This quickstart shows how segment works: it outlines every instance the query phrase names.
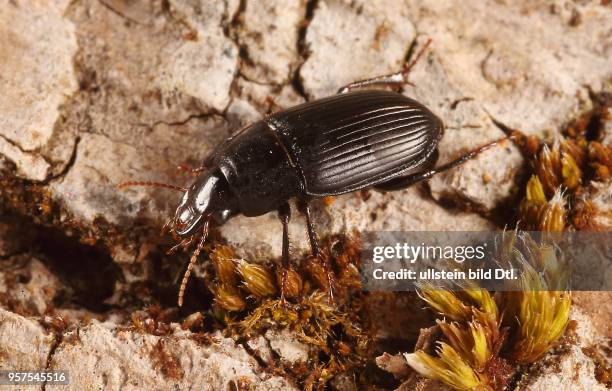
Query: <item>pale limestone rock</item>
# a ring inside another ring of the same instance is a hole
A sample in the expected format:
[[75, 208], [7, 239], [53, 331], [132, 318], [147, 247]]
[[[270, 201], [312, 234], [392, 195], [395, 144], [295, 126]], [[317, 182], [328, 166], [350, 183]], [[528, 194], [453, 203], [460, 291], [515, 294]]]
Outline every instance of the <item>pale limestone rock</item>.
[[282, 362], [287, 365], [292, 365], [300, 363], [306, 363], [308, 360], [311, 347], [300, 341], [288, 329], [278, 330], [270, 329], [265, 334], [266, 339], [268, 339], [271, 349], [277, 354]]
[[[53, 307], [53, 300], [62, 286], [57, 276], [50, 272], [46, 266], [35, 258], [28, 259], [24, 256], [16, 256], [10, 259], [1, 261], [8, 265], [11, 260], [14, 264], [7, 269], [0, 271], [0, 294], [10, 297], [15, 304], [26, 308], [34, 315], [42, 315]], [[9, 275], [15, 275], [22, 276], [22, 278], [9, 278]], [[9, 283], [8, 279], [13, 280]]]
[[48, 355], [55, 340], [54, 335], [46, 331], [37, 321], [20, 316], [0, 308], [0, 370], [21, 369], [41, 369], [46, 367]]
[[47, 177], [51, 165], [41, 156], [27, 152], [25, 152], [16, 145], [4, 138], [0, 138], [0, 152], [8, 159], [16, 164], [17, 170], [17, 175], [41, 181]]
[[[466, 95], [452, 81], [449, 74], [440, 62], [443, 54], [438, 55], [434, 46], [433, 52], [414, 67], [410, 77], [416, 86], [405, 89], [405, 93], [430, 107], [445, 123], [445, 132], [440, 142], [438, 166], [457, 158], [473, 149], [506, 136], [503, 131], [497, 127], [483, 108], [481, 103]], [[437, 200], [444, 199], [458, 200], [470, 204], [483, 211], [489, 211], [502, 204], [516, 191], [516, 185], [520, 172], [523, 159], [517, 147], [508, 140], [495, 146], [459, 167], [433, 177], [429, 182], [431, 193]]]
[[271, 364], [274, 358], [273, 353], [271, 349], [269, 342], [264, 336], [260, 335], [247, 341], [246, 343], [253, 353], [266, 364]]
[[238, 49], [233, 41], [226, 36], [223, 29], [222, 23], [229, 23], [235, 10], [230, 8], [226, 2], [184, 2], [172, 1], [172, 6], [178, 17], [191, 28], [190, 32], [194, 37], [183, 43], [171, 43], [178, 46], [170, 53], [168, 58], [163, 59], [162, 71], [158, 81], [163, 91], [167, 94], [179, 91], [200, 100], [204, 106], [210, 107], [218, 111], [223, 111], [230, 102], [230, 87], [237, 69]]
[[604, 122], [604, 123], [601, 140], [602, 144], [612, 147], [612, 107], [609, 107], [606, 112], [605, 114], [607, 118]]
[[309, 53], [308, 58], [299, 71], [306, 91], [311, 98], [319, 98], [334, 94], [341, 87], [354, 81], [397, 71], [401, 68], [416, 32], [404, 1], [385, 0], [375, 1], [354, 1], [334, 0], [318, 2], [306, 34], [306, 43]]
[[[566, 391], [588, 391], [607, 390], [607, 387], [597, 381], [594, 377], [595, 366], [592, 360], [584, 354], [580, 347], [576, 346], [571, 346], [569, 350], [558, 355], [551, 354], [540, 363], [542, 368], [541, 372], [526, 381], [519, 381], [516, 390], [533, 391], [547, 391], [551, 390]], [[550, 364], [545, 360], [551, 359]]]
[[[411, 16], [418, 32], [433, 39], [433, 47], [450, 79], [466, 96], [478, 100], [491, 116], [508, 127], [543, 136], [558, 134], [560, 127], [576, 116], [581, 110], [588, 107], [588, 96], [585, 86], [597, 91], [608, 88], [612, 70], [612, 38], [609, 33], [612, 23], [612, 8], [597, 2], [573, 3], [562, 1], [548, 3], [525, 1], [492, 1], [468, 2], [458, 1], [410, 1]], [[566, 12], [579, 14], [579, 23], [571, 23]]]
[[170, 388], [212, 390], [229, 389], [239, 381], [246, 382], [261, 390], [291, 390], [296, 389], [283, 378], [262, 374], [258, 364], [244, 349], [229, 339], [214, 335], [210, 344], [200, 343], [193, 339], [191, 332], [179, 331], [178, 324], [174, 333], [166, 337], [160, 337], [122, 329], [110, 323], [101, 323], [94, 321], [89, 325], [65, 334], [61, 343], [56, 350], [52, 358], [50, 367], [54, 369], [70, 368], [71, 381], [69, 390], [99, 389], [142, 389], [161, 390]]
[[56, 132], [54, 126], [60, 115], [60, 107], [78, 87], [72, 63], [77, 46], [73, 24], [62, 16], [70, 1], [37, 2], [33, 1], [2, 1], [0, 9], [0, 91], [0, 152], [17, 165], [18, 175], [29, 179], [41, 181], [47, 178], [51, 165], [40, 152], [50, 143]]
[[[222, 111], [229, 102], [228, 92], [236, 70], [237, 50], [233, 44], [221, 35], [210, 34], [206, 36], [206, 40], [191, 42], [187, 42], [181, 46], [175, 54], [172, 62], [167, 72], [171, 81], [167, 82], [171, 87], [199, 99], [217, 110]], [[223, 53], [220, 57], [217, 53]]]
[[247, 58], [241, 66], [241, 72], [247, 79], [262, 83], [271, 83], [279, 85], [288, 82], [298, 62], [299, 58], [297, 41], [301, 22], [305, 16], [305, 2], [300, 0], [283, 0], [274, 2], [267, 2], [247, 1], [243, 13], [238, 21], [239, 25], [236, 31], [240, 45], [245, 49]]

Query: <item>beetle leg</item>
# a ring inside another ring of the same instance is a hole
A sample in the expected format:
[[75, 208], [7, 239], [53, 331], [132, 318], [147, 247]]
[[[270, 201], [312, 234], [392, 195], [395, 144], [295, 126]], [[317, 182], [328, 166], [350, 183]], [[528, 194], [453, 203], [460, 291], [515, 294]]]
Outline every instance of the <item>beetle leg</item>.
[[379, 76], [354, 82], [344, 86], [338, 90], [338, 94], [346, 93], [356, 89], [366, 88], [371, 86], [384, 87], [400, 87], [407, 84], [414, 85], [407, 80], [407, 77], [411, 70], [424, 53], [430, 44], [432, 40], [429, 39], [411, 62], [406, 65], [398, 72], [386, 75]]
[[414, 85], [410, 82], [405, 80], [404, 76], [403, 71], [391, 74], [379, 76], [372, 78], [353, 82], [340, 88], [336, 93], [341, 94], [353, 91], [353, 90], [365, 88], [373, 86], [378, 87], [400, 87], [406, 84]]
[[321, 262], [326, 274], [327, 285], [327, 289], [330, 303], [333, 303], [334, 298], [333, 295], [333, 277], [330, 265], [327, 258], [323, 256], [321, 252], [311, 214], [310, 206], [308, 201], [304, 199], [300, 201], [300, 211], [305, 215], [307, 224], [307, 230], [313, 256], [317, 258]]
[[283, 107], [277, 104], [273, 97], [268, 95], [265, 99], [264, 101], [265, 103], [268, 107], [266, 114], [267, 115], [280, 111], [284, 109]]
[[283, 227], [282, 257], [282, 265], [281, 288], [281, 304], [284, 305], [285, 303], [285, 296], [288, 272], [290, 264], [289, 253], [289, 239], [288, 226], [291, 214], [290, 204], [284, 203], [278, 210], [278, 215], [282, 223]]
[[188, 165], [182, 164], [177, 167], [179, 171], [188, 173], [192, 175], [196, 176], [203, 172], [207, 170], [207, 167], [203, 166], [202, 166], [195, 168], [189, 167]]
[[479, 147], [469, 152], [450, 162], [433, 169], [420, 172], [392, 179], [388, 181], [375, 186], [378, 189], [384, 191], [391, 191], [404, 189], [414, 184], [430, 178], [434, 175], [448, 170], [460, 165], [473, 158], [482, 152], [498, 144], [503, 141], [514, 138], [510, 136], [492, 142]]

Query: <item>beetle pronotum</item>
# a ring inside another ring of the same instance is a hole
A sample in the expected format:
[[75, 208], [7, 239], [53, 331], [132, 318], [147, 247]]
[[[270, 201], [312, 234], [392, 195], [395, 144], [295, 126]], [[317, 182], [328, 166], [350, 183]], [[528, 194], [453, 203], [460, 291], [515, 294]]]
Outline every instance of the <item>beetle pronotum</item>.
[[422, 104], [399, 93], [385, 90], [366, 89], [375, 86], [400, 86], [407, 83], [406, 78], [410, 70], [428, 46], [428, 42], [412, 62], [399, 72], [353, 83], [341, 88], [337, 95], [305, 103], [270, 115], [235, 134], [214, 150], [201, 167], [193, 171], [200, 174], [188, 189], [166, 184], [150, 182], [126, 182], [118, 186], [160, 186], [183, 191], [184, 195], [170, 224], [174, 233], [183, 239], [178, 246], [191, 243], [196, 235], [200, 235], [200, 241], [190, 261], [179, 288], [178, 305], [182, 306], [187, 280], [206, 239], [210, 221], [220, 226], [234, 215], [257, 216], [277, 210], [283, 227], [281, 300], [284, 300], [289, 257], [288, 225], [290, 217], [289, 199], [297, 198], [302, 212], [306, 216], [308, 234], [313, 255], [321, 261], [326, 271], [328, 296], [333, 300], [333, 281], [330, 265], [321, 254], [308, 203], [312, 198], [342, 194], [370, 187], [386, 191], [403, 189], [463, 163], [501, 140], [484, 145], [450, 162], [436, 168], [438, 143], [443, 133], [443, 122]]

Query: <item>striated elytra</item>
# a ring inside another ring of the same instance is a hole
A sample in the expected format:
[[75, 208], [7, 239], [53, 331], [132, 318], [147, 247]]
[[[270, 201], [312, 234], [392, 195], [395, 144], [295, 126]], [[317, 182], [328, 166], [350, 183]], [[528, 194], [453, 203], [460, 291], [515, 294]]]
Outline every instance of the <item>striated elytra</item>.
[[218, 147], [203, 165], [209, 169], [188, 190], [176, 213], [178, 235], [191, 236], [207, 214], [218, 224], [239, 213], [249, 216], [258, 216], [277, 209], [293, 197], [302, 198], [342, 194], [373, 186], [383, 185], [396, 178], [421, 170], [435, 161], [437, 144], [442, 131], [442, 123], [429, 109], [413, 100], [395, 92], [371, 90], [352, 92], [303, 104], [271, 115], [261, 121], [247, 127]]

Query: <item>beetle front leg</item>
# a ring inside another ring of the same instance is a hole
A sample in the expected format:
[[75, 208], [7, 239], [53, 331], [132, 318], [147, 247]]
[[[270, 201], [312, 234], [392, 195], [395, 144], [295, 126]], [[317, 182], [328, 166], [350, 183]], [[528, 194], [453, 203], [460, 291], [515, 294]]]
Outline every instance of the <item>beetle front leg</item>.
[[286, 296], [286, 288], [289, 266], [290, 266], [289, 251], [289, 239], [288, 226], [291, 214], [290, 204], [284, 203], [278, 210], [278, 215], [283, 227], [282, 257], [282, 264], [281, 287], [281, 304], [284, 305]]
[[208, 170], [207, 166], [202, 166], [194, 168], [189, 166], [185, 164], [180, 164], [182, 165], [177, 166], [177, 170], [181, 171], [182, 172], [187, 173], [191, 175], [196, 176], [202, 173], [203, 172]]
[[317, 258], [322, 264], [326, 275], [328, 296], [331, 304], [334, 300], [333, 293], [333, 284], [334, 280], [332, 275], [331, 266], [326, 257], [324, 257], [320, 249], [316, 232], [311, 216], [310, 206], [308, 200], [304, 199], [299, 202], [300, 211], [305, 215], [307, 224], [307, 230], [313, 256]]
[[338, 90], [338, 94], [346, 93], [354, 90], [373, 86], [382, 87], [400, 87], [407, 84], [412, 84], [407, 79], [407, 77], [413, 67], [425, 52], [432, 40], [430, 38], [411, 62], [405, 66], [398, 72], [386, 75], [379, 76], [354, 82], [344, 86]]

